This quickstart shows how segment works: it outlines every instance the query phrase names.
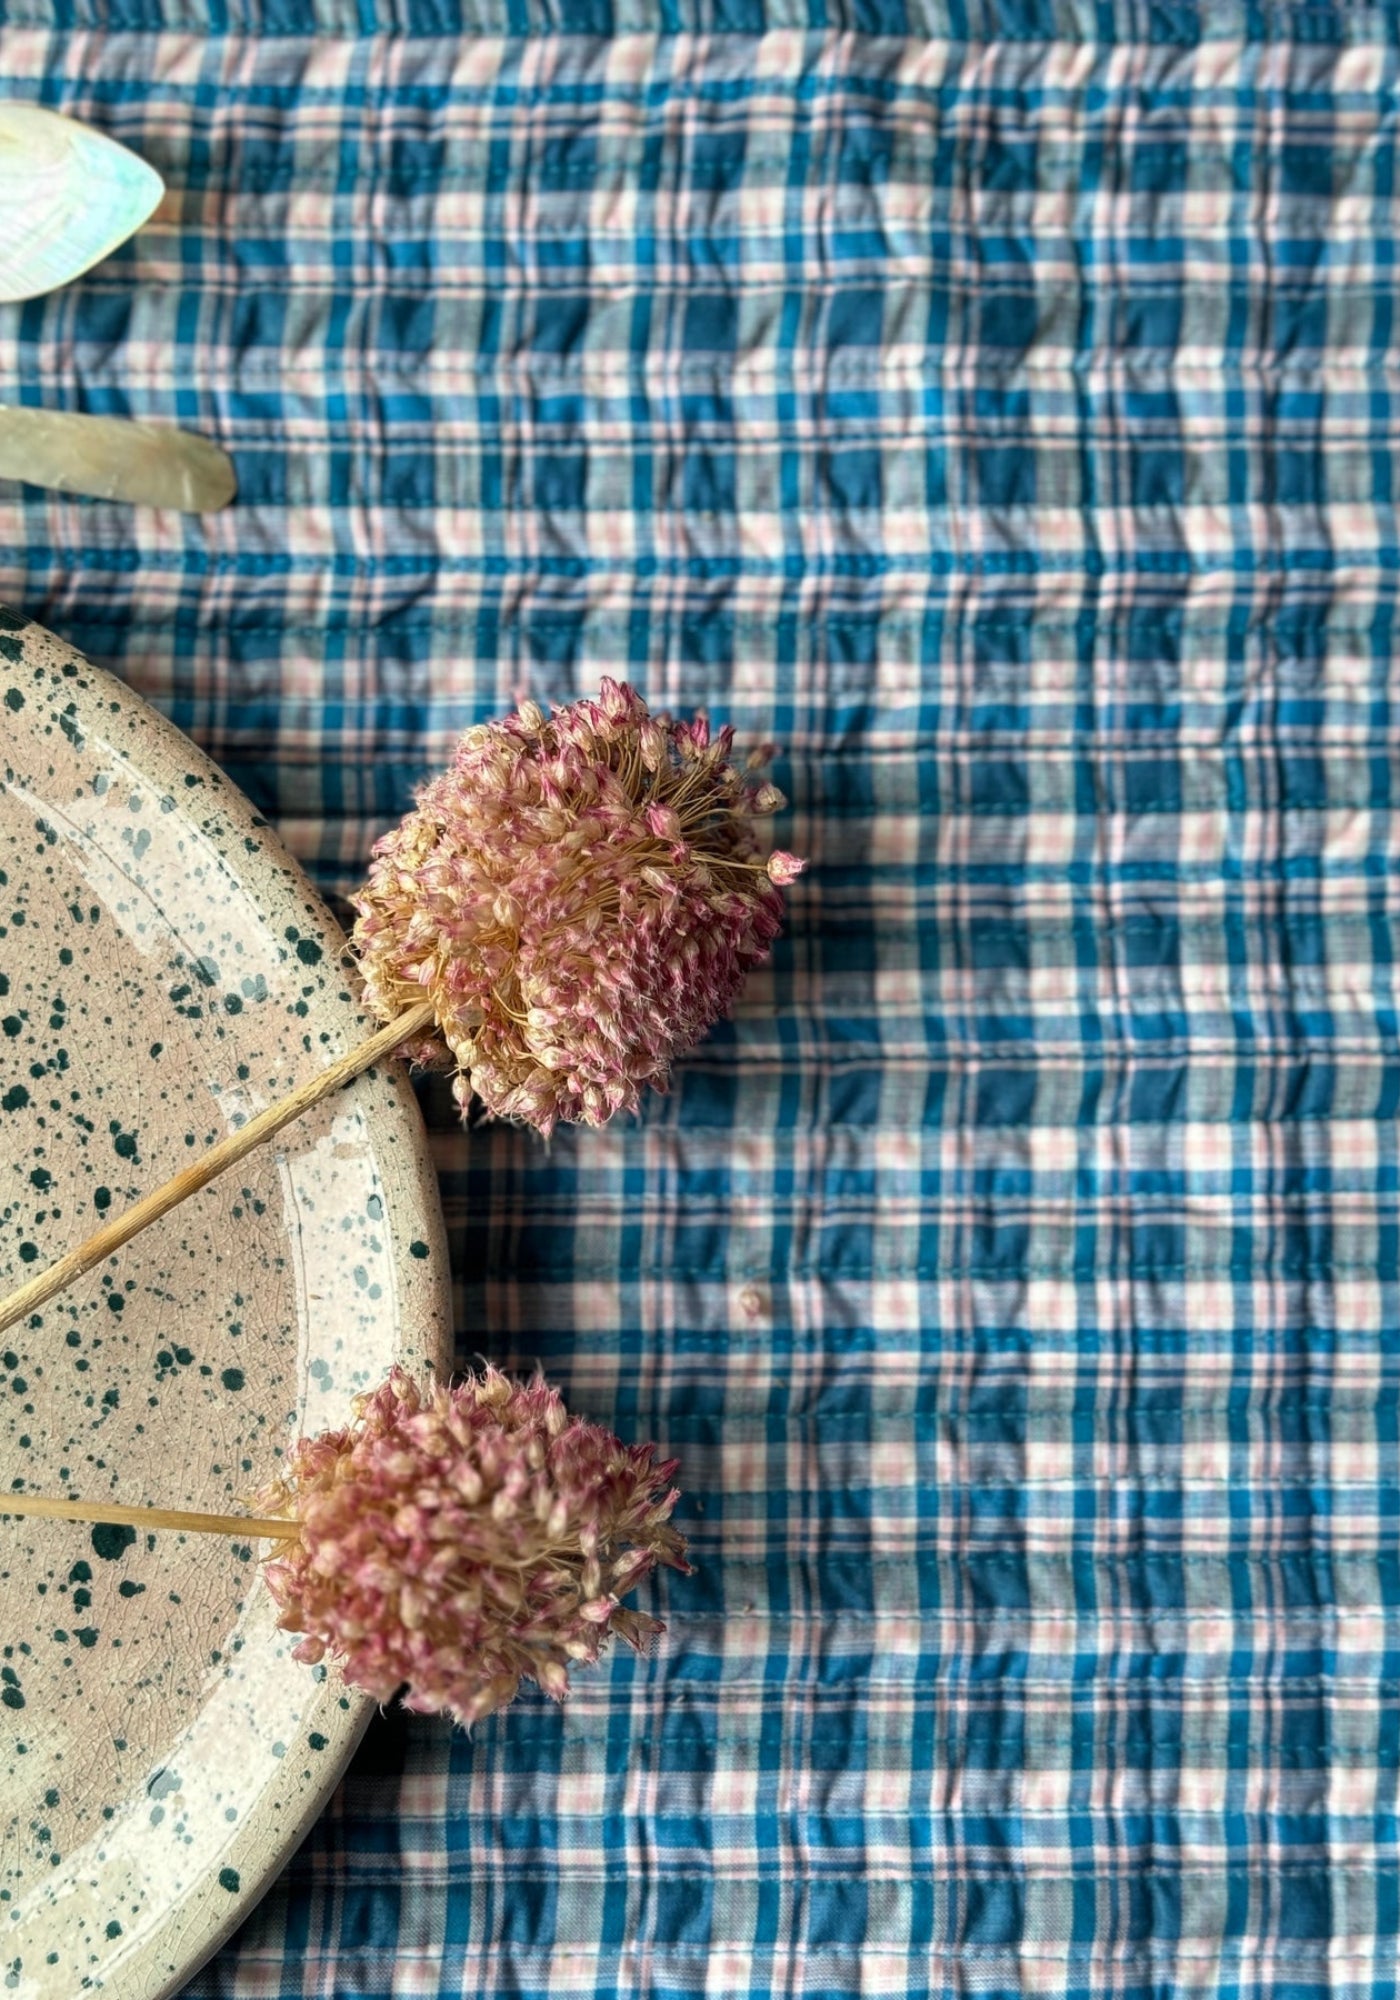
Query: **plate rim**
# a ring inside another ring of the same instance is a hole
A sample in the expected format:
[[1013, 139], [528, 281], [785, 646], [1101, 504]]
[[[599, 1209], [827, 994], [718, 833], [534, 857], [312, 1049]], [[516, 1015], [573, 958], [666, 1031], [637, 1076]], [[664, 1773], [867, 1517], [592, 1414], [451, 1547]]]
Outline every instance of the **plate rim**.
[[[279, 1813], [259, 1812], [248, 1825], [265, 1829], [263, 1858], [239, 1863], [240, 1887], [231, 1895], [214, 1879], [196, 1879], [177, 1900], [163, 1906], [160, 1924], [108, 1973], [95, 1975], [90, 1991], [121, 1991], [122, 2000], [173, 2000], [252, 1914], [277, 1882], [323, 1812], [367, 1732], [377, 1704], [373, 1697], [342, 1685], [350, 1706], [335, 1723], [336, 1734], [317, 1762], [314, 1777], [289, 1794]], [[136, 722], [146, 731], [137, 765], [163, 760], [206, 781], [200, 804], [205, 818], [216, 812], [234, 838], [254, 841], [258, 851], [240, 857], [240, 870], [257, 876], [268, 920], [294, 910], [299, 923], [313, 923], [329, 963], [340, 963], [347, 937], [324, 898], [270, 823], [219, 765], [152, 702], [40, 622], [0, 600], [0, 636], [38, 642], [46, 667], [70, 661], [90, 680], [70, 683], [69, 698]], [[404, 1064], [393, 1062], [375, 1070], [392, 1081], [417, 1210], [414, 1227], [426, 1237], [429, 1254], [415, 1277], [432, 1285], [418, 1344], [443, 1381], [449, 1378], [454, 1362], [454, 1321], [447, 1233], [429, 1135]], [[353, 1000], [339, 1001], [329, 985], [320, 998], [324, 1026], [340, 1021], [347, 1047], [353, 1033], [380, 1025]], [[180, 1939], [179, 1968], [167, 1970], [169, 1955], [160, 1942], [178, 1915]], [[0, 678], [10, 679], [28, 663], [0, 646]], [[49, 2000], [50, 1985], [39, 1973], [38, 2000]], [[390, 1105], [379, 1104], [376, 1121], [392, 1116]], [[54, 1987], [52, 2000], [67, 2000], [67, 1992]], [[333, 1047], [323, 1052], [328, 1062], [339, 1052]]]

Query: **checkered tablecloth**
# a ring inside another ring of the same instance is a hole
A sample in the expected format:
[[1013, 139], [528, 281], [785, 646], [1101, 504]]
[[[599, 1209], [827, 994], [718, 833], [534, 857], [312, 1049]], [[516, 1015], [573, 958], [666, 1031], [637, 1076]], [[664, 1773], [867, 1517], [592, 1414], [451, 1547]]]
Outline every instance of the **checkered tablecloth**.
[[782, 745], [780, 841], [812, 857], [771, 967], [639, 1123], [555, 1137], [455, 1128], [444, 1098], [427, 1095], [456, 1265], [461, 1357], [543, 1365], [582, 1411], [681, 1455], [697, 1573], [648, 1594], [671, 1628], [654, 1658], [616, 1657], [562, 1708], [528, 1698], [474, 1737], [389, 1715], [274, 1892], [189, 1989], [189, 1999], [839, 2000], [858, 1995], [1393, 2000], [1400, 1971], [1400, 1187], [1397, 933], [1400, 56], [1395, 9], [970, 0], [343, 0], [8, 0], [0, 88], [84, 116], [149, 156], [172, 193], [140, 240], [69, 292], [0, 314], [0, 395], [182, 421], [233, 451], [241, 504], [204, 523], [0, 491], [0, 593], [119, 671], [215, 754], [333, 893], [467, 722], [615, 676]]

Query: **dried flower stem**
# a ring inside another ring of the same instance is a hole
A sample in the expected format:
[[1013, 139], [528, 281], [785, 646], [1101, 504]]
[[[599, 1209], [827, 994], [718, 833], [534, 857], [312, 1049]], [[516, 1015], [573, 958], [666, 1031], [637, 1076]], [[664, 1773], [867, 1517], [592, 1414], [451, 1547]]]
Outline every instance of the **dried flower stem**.
[[286, 1542], [295, 1541], [300, 1536], [300, 1524], [294, 1521], [235, 1516], [79, 1500], [62, 1500], [39, 1496], [11, 1494], [0, 1496], [0, 1515], [64, 1520], [88, 1524], [103, 1524], [150, 1529], [163, 1529]]
[[283, 1099], [270, 1106], [214, 1146], [198, 1160], [109, 1223], [38, 1276], [0, 1302], [0, 1332], [8, 1329], [117, 1251], [138, 1234], [328, 1096], [431, 1026], [434, 1018], [433, 1002], [425, 1000], [349, 1051]]

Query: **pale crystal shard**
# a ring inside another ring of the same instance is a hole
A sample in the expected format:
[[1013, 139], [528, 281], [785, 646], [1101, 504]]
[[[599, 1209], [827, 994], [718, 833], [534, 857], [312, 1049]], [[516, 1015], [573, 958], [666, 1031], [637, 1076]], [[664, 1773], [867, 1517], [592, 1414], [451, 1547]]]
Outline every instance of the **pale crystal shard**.
[[230, 459], [211, 442], [178, 429], [118, 419], [0, 406], [0, 479], [19, 480], [81, 496], [191, 512], [215, 511], [229, 504], [236, 491], [236, 477]]

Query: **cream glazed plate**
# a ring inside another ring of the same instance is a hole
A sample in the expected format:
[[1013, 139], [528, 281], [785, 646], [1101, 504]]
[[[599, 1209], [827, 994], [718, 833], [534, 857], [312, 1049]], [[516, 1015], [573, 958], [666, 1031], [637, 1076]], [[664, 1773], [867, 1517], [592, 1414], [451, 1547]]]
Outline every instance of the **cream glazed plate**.
[[[0, 610], [0, 1286], [10, 1291], [240, 1122], [361, 1038], [366, 1026], [343, 973], [343, 934], [267, 827], [209, 761], [143, 701], [41, 629]], [[326, 1670], [297, 1664], [257, 1568], [268, 1544], [17, 1519], [0, 1513], [0, 2000], [72, 2000], [79, 1992], [146, 2000], [176, 1992], [249, 1911], [308, 1830], [356, 1746], [374, 1705]], [[377, 1385], [392, 1365], [450, 1367], [447, 1267], [437, 1192], [420, 1117], [401, 1065], [373, 1071], [133, 1241], [122, 1253], [0, 1339], [0, 1464], [6, 1490], [225, 1512], [242, 1512], [295, 1437], [347, 1421], [354, 1393]]]

